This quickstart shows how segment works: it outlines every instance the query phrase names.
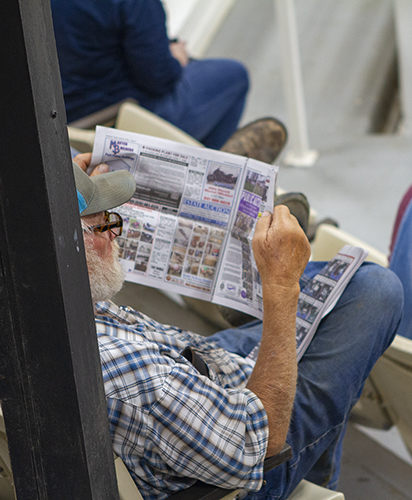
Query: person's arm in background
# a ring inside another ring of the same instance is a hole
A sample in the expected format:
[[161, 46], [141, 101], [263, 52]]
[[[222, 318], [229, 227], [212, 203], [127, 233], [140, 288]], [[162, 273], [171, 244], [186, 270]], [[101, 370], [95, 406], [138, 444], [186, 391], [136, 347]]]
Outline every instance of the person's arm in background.
[[297, 374], [295, 328], [297, 305], [300, 290], [299, 281], [310, 255], [310, 245], [298, 222], [290, 213], [287, 207], [280, 205], [274, 208], [274, 214], [264, 214], [257, 223], [253, 244], [254, 257], [262, 279], [264, 312], [262, 339], [258, 357], [247, 387], [259, 397], [267, 414], [269, 426], [269, 442], [266, 456], [269, 457], [280, 452], [285, 442], [294, 399]]
[[171, 53], [174, 58], [178, 60], [182, 67], [188, 66], [187, 65], [189, 61], [189, 57], [188, 54], [186, 50], [186, 43], [182, 41], [174, 40], [176, 41], [171, 41], [169, 46], [170, 48]]
[[122, 13], [123, 18], [122, 43], [127, 65], [134, 83], [137, 88], [155, 96], [160, 96], [172, 90], [181, 75], [185, 60], [183, 56], [185, 50], [182, 41], [170, 44], [166, 28], [166, 15], [162, 3], [158, 0], [128, 0], [122, 3], [124, 11]]

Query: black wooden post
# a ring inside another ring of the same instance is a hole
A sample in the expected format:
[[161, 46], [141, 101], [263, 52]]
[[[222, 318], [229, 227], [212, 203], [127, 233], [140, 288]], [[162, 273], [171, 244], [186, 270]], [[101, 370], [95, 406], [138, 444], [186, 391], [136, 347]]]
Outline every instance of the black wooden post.
[[105, 401], [89, 287], [65, 123], [65, 114], [50, 11], [49, 0], [1, 0], [0, 5], [0, 111], [0, 395], [6, 425], [15, 484], [18, 499], [80, 500], [84, 499], [109, 500], [118, 499]]

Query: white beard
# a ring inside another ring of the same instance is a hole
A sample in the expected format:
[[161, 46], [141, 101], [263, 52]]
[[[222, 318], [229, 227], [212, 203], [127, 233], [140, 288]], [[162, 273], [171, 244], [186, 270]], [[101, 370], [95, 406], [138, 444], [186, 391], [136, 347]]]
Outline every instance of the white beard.
[[119, 248], [118, 244], [114, 239], [112, 242], [112, 252], [106, 258], [102, 258], [96, 250], [94, 249], [92, 239], [85, 236], [84, 241], [89, 277], [92, 298], [94, 303], [111, 299], [122, 288], [124, 281], [124, 272], [119, 259]]

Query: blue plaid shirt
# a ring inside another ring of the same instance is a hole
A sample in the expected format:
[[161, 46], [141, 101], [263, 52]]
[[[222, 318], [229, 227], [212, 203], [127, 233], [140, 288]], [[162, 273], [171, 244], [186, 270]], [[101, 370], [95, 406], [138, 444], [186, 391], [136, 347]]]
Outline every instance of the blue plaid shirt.
[[[119, 308], [109, 301], [96, 305], [96, 325], [114, 450], [125, 462], [145, 499], [162, 500], [174, 492], [191, 486], [197, 479], [227, 488], [242, 488], [252, 491], [260, 490], [263, 478], [263, 466], [268, 440], [268, 425], [266, 413], [261, 401], [245, 386], [253, 368], [253, 362], [226, 351], [205, 337], [157, 322], [141, 313], [128, 308]], [[208, 365], [209, 377], [201, 375], [187, 359], [179, 353], [189, 345]]]

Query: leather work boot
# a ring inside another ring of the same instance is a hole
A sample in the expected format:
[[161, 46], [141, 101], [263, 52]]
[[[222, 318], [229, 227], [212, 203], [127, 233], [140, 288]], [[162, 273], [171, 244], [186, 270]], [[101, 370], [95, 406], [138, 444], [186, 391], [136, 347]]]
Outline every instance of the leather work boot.
[[278, 119], [267, 117], [252, 122], [236, 131], [227, 141], [220, 150], [222, 151], [232, 153], [252, 158], [267, 163], [271, 164], [276, 160], [287, 141], [287, 129]]
[[313, 222], [315, 223], [310, 224], [306, 233], [309, 241], [312, 242], [314, 239], [316, 235], [317, 229], [318, 229], [320, 225], [325, 224], [331, 225], [338, 228], [339, 226], [339, 222], [332, 218], [328, 217], [318, 221]]

